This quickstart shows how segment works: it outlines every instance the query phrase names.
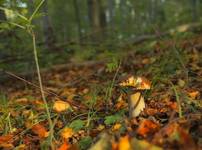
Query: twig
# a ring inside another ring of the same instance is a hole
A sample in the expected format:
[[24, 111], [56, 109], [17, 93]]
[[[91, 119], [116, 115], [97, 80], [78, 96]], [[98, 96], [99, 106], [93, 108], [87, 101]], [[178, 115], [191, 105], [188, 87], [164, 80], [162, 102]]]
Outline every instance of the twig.
[[[13, 77], [26, 83], [38, 89], [41, 88], [39, 86], [31, 82], [26, 80], [26, 79], [23, 78], [18, 76], [11, 72], [2, 70], [3, 72]], [[55, 93], [50, 91], [46, 89], [43, 89], [43, 92], [47, 94], [50, 94], [62, 100], [64, 100], [64, 98], [63, 98]], [[76, 107], [85, 109], [85, 107], [84, 106], [78, 105], [73, 102], [69, 100], [66, 100], [65, 98], [65, 102], [66, 101], [71, 105]]]

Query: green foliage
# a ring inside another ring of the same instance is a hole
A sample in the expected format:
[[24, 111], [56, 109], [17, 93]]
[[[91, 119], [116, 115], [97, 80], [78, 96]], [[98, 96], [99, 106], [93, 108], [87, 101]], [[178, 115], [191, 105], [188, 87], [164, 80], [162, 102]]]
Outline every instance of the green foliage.
[[107, 125], [111, 125], [122, 120], [122, 116], [118, 114], [116, 114], [114, 115], [106, 116], [105, 119], [104, 123]]
[[78, 119], [79, 120], [75, 120], [72, 122], [71, 123], [69, 126], [71, 128], [75, 131], [77, 131], [81, 130], [84, 126], [84, 122], [82, 120]]
[[91, 137], [89, 136], [82, 138], [79, 142], [79, 146], [81, 150], [84, 150], [88, 149], [93, 141]]
[[107, 71], [110, 72], [116, 71], [118, 67], [119, 63], [117, 59], [116, 58], [112, 58], [112, 61], [108, 63], [107, 64]]

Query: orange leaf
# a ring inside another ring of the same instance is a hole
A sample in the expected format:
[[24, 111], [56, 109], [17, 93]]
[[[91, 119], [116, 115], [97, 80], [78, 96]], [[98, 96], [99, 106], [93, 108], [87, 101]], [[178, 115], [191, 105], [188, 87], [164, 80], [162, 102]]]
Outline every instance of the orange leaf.
[[69, 150], [70, 146], [67, 142], [65, 142], [56, 150]]
[[58, 112], [62, 112], [70, 108], [70, 107], [69, 103], [68, 103], [64, 101], [59, 100], [55, 102], [53, 106], [53, 109]]
[[129, 141], [129, 137], [127, 136], [123, 136], [125, 137], [121, 137], [119, 141], [118, 149], [121, 150], [131, 150], [131, 146]]
[[140, 125], [138, 129], [137, 128], [137, 133], [142, 136], [145, 137], [149, 134], [155, 132], [157, 129], [158, 131], [159, 125], [158, 124], [150, 120], [143, 120]]
[[118, 143], [114, 141], [110, 142], [112, 143], [112, 150], [118, 150]]
[[32, 127], [32, 132], [36, 134], [41, 138], [43, 138], [47, 137], [49, 133], [47, 131], [45, 127], [40, 124], [37, 124]]
[[193, 92], [189, 92], [188, 95], [189, 95], [191, 99], [198, 99], [196, 98], [200, 96], [200, 92], [198, 91], [191, 91]]
[[9, 135], [0, 136], [0, 144], [10, 142], [8, 141], [12, 141], [10, 140], [14, 137], [13, 136], [12, 134], [7, 134]]
[[116, 123], [112, 128], [112, 131], [116, 131], [120, 129], [121, 128], [121, 124], [120, 123]]
[[73, 136], [74, 134], [74, 132], [72, 128], [71, 128], [66, 127], [62, 130], [61, 135], [64, 139], [67, 139]]

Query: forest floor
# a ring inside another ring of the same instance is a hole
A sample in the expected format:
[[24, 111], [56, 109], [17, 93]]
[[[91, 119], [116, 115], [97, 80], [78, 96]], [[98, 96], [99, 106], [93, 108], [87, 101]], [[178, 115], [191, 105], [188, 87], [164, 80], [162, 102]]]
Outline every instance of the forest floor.
[[[39, 87], [35, 87], [34, 83], [38, 86], [37, 75], [32, 80], [32, 85], [12, 77], [0, 86], [2, 93], [0, 100], [0, 147], [4, 149], [48, 149], [52, 141], [55, 148], [59, 150], [81, 149], [102, 150], [106, 149], [119, 150], [125, 150], [136, 149], [140, 150], [183, 149], [202, 149], [202, 101], [201, 97], [202, 89], [202, 35], [195, 35], [197, 36], [179, 39], [169, 39], [159, 40], [147, 43], [147, 48], [140, 47], [136, 47], [123, 55], [118, 60], [114, 59], [110, 62], [99, 61], [93, 61], [80, 64], [64, 65], [56, 67], [42, 73], [43, 84], [45, 88], [45, 93], [48, 104], [53, 130], [49, 130], [50, 123], [48, 121], [44, 101], [42, 100]], [[128, 93], [123, 91], [123, 83], [130, 88], [135, 84], [137, 78], [146, 83], [140, 83], [152, 85], [150, 90], [140, 91], [145, 100], [146, 106], [136, 117], [129, 117], [129, 112]], [[125, 81], [132, 78], [135, 81]], [[30, 76], [25, 79], [31, 81]], [[50, 138], [52, 132], [54, 136]]]

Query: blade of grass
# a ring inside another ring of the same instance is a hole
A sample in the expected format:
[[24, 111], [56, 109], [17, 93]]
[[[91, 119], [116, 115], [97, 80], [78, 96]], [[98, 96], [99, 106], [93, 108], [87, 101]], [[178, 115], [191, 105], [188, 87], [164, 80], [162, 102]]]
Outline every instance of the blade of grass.
[[46, 0], [42, 0], [36, 8], [32, 14], [29, 19], [29, 22], [31, 22], [38, 11], [45, 1]]
[[179, 117], [182, 118], [183, 117], [182, 112], [181, 104], [178, 92], [175, 86], [175, 85], [172, 84], [174, 83], [170, 82], [173, 90], [175, 94], [176, 100], [178, 104]]

